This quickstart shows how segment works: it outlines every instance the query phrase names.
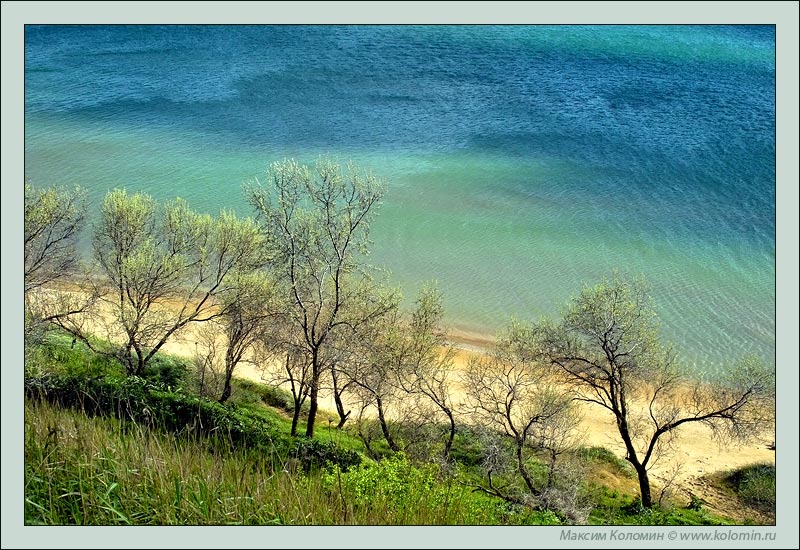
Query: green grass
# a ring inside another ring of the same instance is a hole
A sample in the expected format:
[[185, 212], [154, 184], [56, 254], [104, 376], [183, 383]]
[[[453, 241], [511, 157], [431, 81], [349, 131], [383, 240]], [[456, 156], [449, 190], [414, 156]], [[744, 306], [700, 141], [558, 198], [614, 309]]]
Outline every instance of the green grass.
[[773, 464], [763, 463], [757, 463], [740, 468], [729, 473], [724, 478], [725, 483], [733, 489], [739, 499], [744, 503], [765, 512], [774, 514], [776, 503], [776, 469]]
[[603, 487], [594, 487], [593, 501], [597, 504], [590, 514], [588, 523], [594, 525], [733, 525], [734, 523], [727, 519], [708, 512], [702, 509], [693, 509], [681, 507], [669, 507], [662, 509], [656, 507], [649, 509], [642, 507], [641, 502], [637, 497]]
[[[352, 422], [340, 430], [335, 428], [336, 414], [320, 410], [314, 440], [290, 437], [291, 397], [281, 389], [234, 378], [232, 399], [224, 405], [200, 396], [188, 361], [159, 353], [142, 378], [127, 376], [119, 365], [56, 333], [31, 351], [26, 360], [25, 453], [25, 519], [27, 524], [246, 525], [296, 524], [305, 525], [559, 525], [565, 518], [551, 511], [513, 505], [473, 490], [477, 484], [486, 485], [481, 465], [485, 453], [481, 436], [460, 425], [452, 451], [453, 464], [442, 466], [437, 453], [393, 453], [380, 438], [372, 443], [381, 461], [370, 460]], [[601, 525], [717, 525], [729, 523], [704, 511], [681, 508], [644, 510], [636, 500], [631, 466], [604, 448], [592, 447], [575, 452], [589, 476], [583, 483], [594, 506], [587, 523]], [[770, 492], [768, 471], [758, 468], [734, 475], [737, 494], [761, 503]], [[532, 452], [528, 467], [538, 483], [546, 478], [546, 468]], [[498, 481], [519, 486], [513, 470]], [[615, 489], [596, 483], [606, 479]], [[774, 510], [774, 468], [771, 491]]]
[[213, 450], [196, 437], [165, 434], [151, 428], [110, 417], [89, 417], [81, 412], [28, 401], [25, 407], [25, 522], [29, 525], [347, 525], [434, 525], [443, 524], [484, 525], [514, 523], [536, 524], [555, 521], [553, 514], [510, 509], [497, 501], [475, 493], [452, 480], [440, 481], [434, 469], [419, 469], [401, 457], [379, 463], [367, 462], [345, 473], [336, 468], [313, 470], [307, 474], [297, 469], [292, 460], [282, 461], [253, 450], [219, 445]]

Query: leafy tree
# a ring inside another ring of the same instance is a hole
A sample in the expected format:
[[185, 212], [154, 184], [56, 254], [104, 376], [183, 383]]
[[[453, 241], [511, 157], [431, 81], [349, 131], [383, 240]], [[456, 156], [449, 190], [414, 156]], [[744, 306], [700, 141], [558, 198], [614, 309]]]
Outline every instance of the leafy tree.
[[[24, 189], [24, 276], [25, 328], [26, 338], [31, 339], [45, 329], [48, 324], [85, 312], [96, 296], [90, 287], [80, 284], [88, 280], [85, 274], [80, 274], [80, 256], [77, 245], [80, 232], [85, 222], [86, 202], [85, 191], [80, 188], [68, 189], [51, 187], [42, 189], [26, 183]], [[75, 291], [71, 292], [57, 287], [57, 283], [71, 277], [75, 285]]]
[[759, 433], [770, 421], [769, 412], [774, 409], [774, 373], [755, 358], [747, 358], [731, 368], [725, 378], [712, 383], [692, 382], [682, 374], [677, 365], [674, 352], [661, 343], [657, 318], [643, 282], [626, 280], [616, 275], [613, 279], [585, 289], [572, 301], [558, 326], [544, 321], [537, 329], [536, 346], [540, 354], [550, 362], [573, 389], [575, 398], [607, 409], [615, 417], [617, 429], [627, 451], [626, 458], [637, 472], [643, 506], [651, 507], [653, 503], [648, 472], [657, 457], [668, 450], [675, 430], [688, 423], [702, 423], [709, 427], [712, 435], [722, 441], [743, 441]]
[[276, 282], [263, 270], [255, 270], [248, 272], [233, 272], [230, 277], [229, 290], [220, 297], [221, 314], [208, 322], [204, 346], [206, 353], [201, 355], [199, 364], [213, 369], [218, 364], [215, 370], [221, 373], [221, 392], [218, 398], [220, 403], [226, 402], [231, 394], [231, 381], [237, 365], [244, 360], [247, 353], [252, 352], [259, 342], [274, 341], [274, 335], [279, 333], [284, 308], [280, 301], [283, 297]]
[[79, 188], [71, 190], [53, 188], [37, 189], [30, 184], [25, 183], [24, 233], [24, 280], [26, 293], [31, 290], [48, 284], [67, 276], [74, 271], [78, 264], [77, 238], [85, 220], [86, 203], [85, 192]]
[[[117, 189], [108, 193], [102, 204], [101, 216], [94, 233], [94, 254], [108, 289], [100, 301], [110, 314], [110, 321], [105, 325], [107, 340], [117, 343], [109, 350], [97, 350], [115, 357], [130, 374], [142, 375], [148, 363], [169, 338], [190, 323], [210, 320], [223, 314], [232, 302], [223, 300], [224, 296], [234, 292], [231, 275], [255, 269], [264, 262], [265, 242], [253, 219], [239, 219], [231, 212], [222, 212], [218, 218], [193, 212], [182, 199], [173, 200], [160, 207], [149, 195], [138, 193], [129, 196], [126, 191]], [[74, 334], [96, 350], [85, 331], [71, 327]]]
[[[300, 165], [292, 160], [274, 163], [267, 172], [265, 182], [257, 181], [246, 189], [249, 201], [258, 212], [264, 234], [276, 248], [278, 269], [288, 282], [292, 306], [288, 317], [308, 358], [310, 366], [309, 393], [310, 404], [306, 432], [306, 437], [313, 437], [322, 377], [330, 372], [331, 362], [337, 355], [328, 351], [334, 342], [343, 342], [354, 337], [360, 326], [391, 308], [383, 296], [372, 293], [372, 285], [364, 261], [368, 248], [368, 232], [373, 215], [383, 194], [383, 188], [378, 179], [351, 164], [344, 168], [328, 160], [320, 159], [313, 168]], [[359, 307], [349, 307], [356, 302]]]

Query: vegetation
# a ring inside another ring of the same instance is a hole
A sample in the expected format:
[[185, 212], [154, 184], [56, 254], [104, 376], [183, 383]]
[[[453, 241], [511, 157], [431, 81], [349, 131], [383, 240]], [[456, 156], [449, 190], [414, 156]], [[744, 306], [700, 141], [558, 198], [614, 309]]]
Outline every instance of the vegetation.
[[60, 290], [53, 285], [70, 277], [82, 280], [86, 276], [77, 276], [81, 269], [77, 247], [78, 237], [85, 221], [86, 205], [85, 193], [80, 187], [71, 190], [58, 188], [39, 189], [26, 182], [24, 189], [24, 270], [25, 328], [26, 345], [39, 342], [50, 324], [86, 311], [97, 297], [91, 292], [70, 293]]
[[[579, 522], [583, 521], [587, 512], [580, 502], [581, 498], [574, 490], [580, 485], [572, 484], [557, 484], [556, 461], [559, 456], [576, 447], [577, 424], [580, 419], [566, 393], [549, 379], [545, 364], [534, 357], [528, 355], [520, 344], [525, 341], [521, 326], [512, 324], [507, 333], [501, 336], [491, 353], [472, 360], [465, 375], [465, 385], [473, 416], [489, 435], [504, 434], [512, 440], [513, 468], [524, 483], [522, 488], [513, 483], [501, 484], [510, 467], [506, 446], [494, 436], [483, 464], [487, 485], [475, 485], [482, 492], [519, 504], [527, 503], [537, 508], [553, 508]], [[545, 450], [548, 456], [547, 479], [539, 483], [531, 469], [528, 454], [533, 450]], [[566, 472], [561, 472], [561, 479], [572, 477]]]
[[257, 182], [247, 189], [248, 199], [258, 212], [262, 228], [275, 249], [277, 270], [289, 283], [292, 308], [287, 318], [295, 332], [287, 343], [295, 348], [295, 359], [287, 358], [287, 370], [291, 362], [299, 362], [303, 376], [299, 383], [306, 383], [306, 369], [310, 405], [306, 430], [306, 437], [313, 437], [321, 382], [337, 360], [337, 349], [345, 346], [365, 323], [393, 308], [395, 301], [374, 286], [370, 275], [360, 259], [367, 251], [370, 222], [383, 193], [381, 181], [351, 164], [345, 169], [327, 160], [320, 160], [312, 170], [289, 160], [273, 164], [267, 173], [265, 183]]
[[[579, 293], [558, 321], [512, 322], [489, 352], [473, 359], [460, 377], [453, 370], [455, 351], [445, 338], [443, 297], [433, 284], [423, 288], [410, 312], [400, 307], [400, 292], [382, 285], [366, 261], [369, 225], [383, 193], [381, 182], [357, 168], [320, 160], [312, 169], [287, 160], [270, 167], [266, 180], [246, 188], [258, 216], [256, 220], [222, 212], [216, 217], [194, 212], [180, 199], [159, 205], [147, 195], [115, 190], [106, 195], [94, 234], [94, 262], [100, 277], [83, 289], [54, 288], [61, 274], [79, 269], [75, 245], [84, 217], [80, 191], [26, 189], [26, 359], [26, 522], [34, 524], [560, 524], [720, 524], [728, 521], [706, 512], [700, 500], [678, 508], [666, 498], [668, 482], [654, 500], [649, 474], [654, 462], [670, 452], [675, 432], [684, 424], [703, 423], [721, 441], [743, 441], [773, 424], [774, 373], [755, 358], [744, 358], [722, 381], [702, 382], [685, 378], [670, 347], [660, 341], [657, 318], [644, 284], [615, 277]], [[610, 412], [626, 450], [625, 462], [605, 449], [581, 447], [579, 401], [596, 404]], [[766, 464], [733, 472], [724, 482], [747, 507], [774, 510], [775, 472]], [[195, 357], [186, 360], [163, 354], [163, 344], [189, 326], [195, 327]], [[261, 367], [266, 385], [236, 379], [235, 368], [246, 361]], [[331, 390], [337, 411], [325, 414], [327, 429], [317, 429], [320, 390]], [[345, 400], [358, 403], [357, 421], [349, 423]], [[466, 403], [454, 401], [455, 385], [465, 392]], [[301, 419], [306, 423], [304, 437], [297, 437]]]
[[[672, 431], [687, 423], [702, 423], [709, 427], [713, 436], [721, 440], [748, 440], [770, 425], [774, 398], [774, 373], [754, 358], [746, 358], [728, 372], [728, 378], [714, 384], [688, 381], [677, 366], [674, 352], [659, 341], [657, 317], [642, 282], [628, 282], [616, 276], [591, 288], [586, 288], [570, 305], [559, 324], [544, 322], [531, 331], [530, 353], [545, 358], [556, 367], [566, 383], [572, 386], [575, 399], [599, 405], [614, 415], [618, 431], [627, 451], [626, 458], [636, 470], [639, 481], [642, 505], [649, 508], [653, 503], [648, 472], [650, 463], [669, 450]], [[643, 410], [636, 410], [635, 399], [647, 404]]]
[[776, 469], [774, 464], [759, 463], [741, 468], [728, 473], [724, 478], [725, 483], [733, 489], [738, 498], [746, 504], [774, 515], [776, 502]]
[[[234, 379], [235, 398], [223, 405], [192, 393], [196, 380], [186, 372], [191, 363], [166, 356], [151, 362], [144, 378], [127, 375], [119, 363], [79, 345], [72, 347], [69, 337], [53, 336], [37, 348], [26, 368], [25, 447], [25, 511], [27, 524], [185, 524], [208, 525], [240, 524], [465, 525], [530, 525], [572, 523], [576, 520], [557, 510], [514, 503], [476, 491], [485, 457], [493, 452], [491, 442], [503, 444], [504, 438], [487, 438], [465, 427], [453, 441], [453, 465], [413, 460], [400, 451], [375, 462], [361, 454], [366, 450], [351, 433], [330, 427], [311, 439], [290, 437], [290, 420], [264, 402], [280, 400], [280, 390]], [[592, 511], [581, 523], [606, 524], [721, 524], [727, 521], [702, 511], [684, 509], [646, 510], [637, 503], [635, 495], [617, 494], [578, 480]], [[615, 456], [602, 448], [571, 450], [569, 456], [584, 461], [587, 475], [598, 465], [617, 467], [622, 478], [631, 475]], [[548, 457], [532, 451], [526, 462], [536, 485], [547, 486]]]
[[[236, 273], [246, 273], [261, 266], [264, 261], [264, 242], [252, 219], [239, 219], [230, 212], [222, 212], [218, 218], [193, 212], [181, 198], [159, 206], [150, 196], [140, 193], [129, 195], [123, 190], [115, 189], [106, 196], [101, 207], [101, 217], [94, 234], [94, 258], [108, 290], [100, 293], [100, 302], [108, 313], [87, 327], [84, 317], [59, 318], [59, 325], [96, 350], [118, 360], [130, 375], [141, 376], [150, 361], [171, 336], [190, 323], [207, 321], [219, 316], [225, 311], [223, 297], [233, 291], [229, 281]], [[95, 346], [89, 335], [99, 330], [104, 333], [106, 346], [101, 348]]]

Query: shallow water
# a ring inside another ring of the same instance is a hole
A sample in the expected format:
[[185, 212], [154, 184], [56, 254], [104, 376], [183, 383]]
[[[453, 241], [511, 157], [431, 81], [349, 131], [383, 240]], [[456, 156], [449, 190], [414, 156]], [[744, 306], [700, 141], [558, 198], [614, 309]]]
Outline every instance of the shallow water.
[[425, 280], [436, 279], [445, 296], [449, 322], [460, 329], [492, 333], [512, 316], [533, 319], [552, 314], [585, 283], [593, 283], [613, 269], [647, 277], [667, 338], [675, 343], [686, 362], [700, 372], [716, 371], [748, 351], [773, 361], [775, 342], [775, 296], [774, 35], [772, 27], [714, 26], [311, 26], [122, 26], [26, 27], [25, 176], [36, 185], [79, 184], [88, 188], [94, 204], [113, 186], [145, 191], [159, 198], [186, 197], [194, 207], [213, 212], [224, 206], [249, 215], [240, 186], [285, 156], [311, 162], [320, 153], [353, 160], [386, 179], [388, 192], [372, 231], [372, 263], [386, 266], [410, 298]]

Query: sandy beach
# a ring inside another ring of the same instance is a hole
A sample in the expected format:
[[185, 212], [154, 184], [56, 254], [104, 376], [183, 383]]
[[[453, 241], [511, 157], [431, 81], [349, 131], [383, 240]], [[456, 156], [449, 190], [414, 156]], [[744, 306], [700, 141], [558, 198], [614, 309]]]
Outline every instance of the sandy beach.
[[[710, 430], [702, 424], [690, 423], [680, 427], [674, 434], [673, 450], [651, 466], [651, 482], [654, 487], [654, 496], [667, 480], [672, 480], [673, 492], [678, 502], [688, 501], [690, 492], [707, 501], [709, 507], [720, 513], [736, 518], [736, 511], [730, 509], [730, 500], [721, 495], [705, 480], [705, 476], [760, 462], [775, 463], [775, 451], [769, 448], [774, 439], [774, 433], [766, 433], [749, 444], [722, 448], [712, 439]], [[581, 403], [583, 418], [579, 429], [585, 434], [581, 444], [588, 447], [604, 447], [623, 459], [626, 454], [611, 412], [597, 405]], [[456, 348], [451, 381], [452, 400], [458, 413], [459, 405], [465, 401], [465, 395], [458, 382], [459, 375], [466, 367], [471, 357], [484, 352], [494, 343], [492, 336], [471, 332], [455, 330], [448, 334], [450, 342]], [[196, 353], [197, 327], [190, 325], [169, 339], [162, 348], [164, 352], [191, 358]], [[263, 368], [249, 361], [243, 361], [237, 366], [234, 376], [260, 383], [268, 382]], [[328, 392], [320, 391], [320, 418], [337, 417], [332, 396]], [[345, 406], [356, 411], [354, 403], [348, 403], [345, 394]], [[104, 336], [103, 331], [97, 331], [99, 335]], [[745, 520], [746, 516], [738, 518]]]
[[[669, 480], [673, 479], [673, 492], [678, 502], [689, 501], [689, 493], [694, 494], [708, 502], [708, 506], [723, 514], [736, 516], [736, 511], [731, 509], [729, 500], [718, 494], [703, 478], [708, 475], [733, 469], [758, 462], [775, 463], [775, 451], [768, 448], [775, 438], [772, 433], [765, 434], [750, 444], [723, 448], [712, 439], [710, 429], [701, 424], [691, 423], [676, 429], [673, 451], [659, 459], [651, 468], [651, 482], [656, 490]], [[580, 430], [586, 434], [581, 445], [605, 447], [622, 459], [626, 454], [611, 412], [597, 405], [583, 403], [582, 407], [583, 417]], [[463, 403], [465, 396], [456, 380], [459, 372], [465, 369], [471, 356], [482, 353], [492, 342], [491, 337], [472, 333], [454, 332], [451, 336], [451, 341], [457, 348], [454, 363], [452, 390], [454, 404]], [[166, 351], [180, 355], [189, 356], [194, 352], [194, 342], [191, 332], [185, 332], [183, 337], [169, 342], [165, 347]], [[263, 383], [263, 369], [246, 361], [238, 366], [235, 375], [241, 378]], [[322, 392], [320, 396], [321, 417], [325, 419], [326, 411], [336, 411], [331, 394]], [[336, 412], [331, 412], [330, 416], [336, 418]]]

